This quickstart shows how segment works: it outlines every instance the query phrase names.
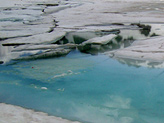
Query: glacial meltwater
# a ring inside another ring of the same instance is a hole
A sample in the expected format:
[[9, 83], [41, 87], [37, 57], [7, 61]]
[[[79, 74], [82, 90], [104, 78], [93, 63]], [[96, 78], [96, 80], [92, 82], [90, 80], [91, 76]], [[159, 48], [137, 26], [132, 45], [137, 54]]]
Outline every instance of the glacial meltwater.
[[164, 74], [163, 69], [156, 69], [151, 68], [130, 66], [123, 64], [104, 55], [98, 55], [94, 56], [89, 54], [84, 54], [75, 50], [66, 56], [58, 58], [43, 59], [30, 61], [23, 61], [18, 63], [7, 65], [0, 65], [0, 102], [16, 105], [48, 113], [50, 115], [58, 116], [72, 120], [76, 120], [81, 122], [100, 123], [164, 123], [164, 80], [163, 82]]

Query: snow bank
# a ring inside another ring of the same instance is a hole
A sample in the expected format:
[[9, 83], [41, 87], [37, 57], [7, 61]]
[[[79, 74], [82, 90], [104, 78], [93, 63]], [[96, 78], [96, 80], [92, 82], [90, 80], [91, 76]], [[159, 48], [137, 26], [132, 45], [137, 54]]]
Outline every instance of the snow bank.
[[61, 31], [54, 31], [51, 33], [45, 33], [31, 36], [19, 38], [14, 39], [16, 40], [10, 39], [6, 40], [3, 44], [7, 45], [12, 44], [24, 44], [22, 43], [29, 44], [37, 44], [46, 43], [46, 44], [50, 43], [54, 43], [59, 40], [63, 38], [64, 37], [66, 33]]
[[[119, 59], [119, 61], [123, 61], [121, 60], [122, 58], [125, 62], [125, 59], [131, 61], [133, 60], [134, 62], [138, 60], [143, 62], [143, 61], [147, 64], [141, 64], [141, 66], [148, 66], [148, 63], [150, 67], [152, 62], [153, 63], [152, 65], [153, 67], [155, 62], [159, 67], [159, 64], [163, 64], [164, 59], [164, 38], [163, 36], [159, 36], [157, 37], [151, 38], [143, 40], [135, 41], [132, 45], [132, 46], [127, 47], [127, 48], [115, 50], [115, 51], [106, 52], [105, 54], [110, 56], [111, 57], [115, 59]], [[164, 67], [163, 65], [161, 66]]]
[[[112, 27], [112, 23], [120, 23], [123, 25], [134, 23], [146, 22], [147, 23], [163, 23], [164, 17], [162, 13], [164, 12], [163, 8], [164, 4], [164, 0], [93, 0], [83, 0], [77, 1], [71, 0], [67, 1], [63, 0], [58, 0], [56, 1], [50, 0], [0, 0], [1, 4], [0, 5], [0, 16], [2, 17], [0, 20], [0, 40], [4, 40], [3, 45], [16, 45], [20, 44], [45, 45], [53, 43], [61, 39], [66, 38], [66, 32], [82, 30], [89, 31], [100, 31], [104, 29], [118, 28], [123, 28], [123, 26]], [[113, 53], [114, 54], [120, 57], [126, 55], [127, 58], [133, 58], [135, 54], [135, 59], [143, 59], [159, 61], [163, 60], [163, 56], [162, 51], [158, 51], [160, 45], [156, 45], [150, 46], [150, 43], [146, 49], [149, 51], [144, 51], [145, 48], [142, 46], [139, 48], [133, 46], [134, 50], [130, 49], [127, 49]], [[88, 39], [87, 37], [84, 39], [88, 40], [81, 45], [82, 49], [86, 49], [95, 48], [95, 46], [89, 46], [92, 44], [96, 45], [96, 49], [100, 49], [98, 45], [106, 45], [109, 41], [115, 35], [110, 35], [99, 38]], [[24, 54], [31, 54], [26, 51], [22, 49], [23, 54], [18, 55], [18, 54], [11, 50], [11, 52], [6, 54], [6, 58], [3, 55], [3, 59], [9, 59], [15, 53], [17, 57], [13, 57], [15, 58], [25, 56]], [[45, 49], [40, 52], [49, 53], [49, 48]], [[66, 49], [61, 50], [64, 54], [70, 51]], [[31, 50], [32, 54], [40, 53], [39, 49], [37, 52]], [[150, 49], [154, 49], [154, 51], [150, 52], [149, 48]], [[73, 38], [72, 36], [68, 38]], [[142, 52], [141, 54], [140, 49]]]
[[32, 110], [23, 108], [18, 106], [8, 105], [9, 104], [0, 103], [0, 110], [1, 108], [0, 115], [0, 122], [3, 123], [78, 123], [78, 122], [66, 120], [67, 119], [61, 119], [63, 118], [53, 116], [49, 116], [48, 114], [41, 112], [36, 112]]
[[108, 35], [100, 37], [96, 37], [88, 40], [82, 43], [83, 45], [90, 44], [95, 44], [104, 45], [108, 43], [115, 37], [117, 36], [115, 34], [111, 34], [109, 35]]

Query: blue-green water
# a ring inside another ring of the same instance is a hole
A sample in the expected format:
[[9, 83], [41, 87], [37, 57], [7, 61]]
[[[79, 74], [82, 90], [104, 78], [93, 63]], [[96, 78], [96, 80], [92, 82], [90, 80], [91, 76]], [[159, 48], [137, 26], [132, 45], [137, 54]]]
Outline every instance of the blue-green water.
[[2, 65], [0, 67], [0, 102], [8, 103], [49, 113], [51, 115], [59, 116], [65, 118], [72, 120], [77, 120], [82, 122], [103, 123], [164, 123], [164, 79], [163, 69], [153, 69], [141, 67], [137, 68], [132, 66], [121, 64], [115, 60], [111, 59], [107, 56], [102, 55], [92, 56], [88, 54], [84, 54], [74, 51], [65, 57], [46, 59], [31, 61], [26, 61], [11, 65], [6, 66]]

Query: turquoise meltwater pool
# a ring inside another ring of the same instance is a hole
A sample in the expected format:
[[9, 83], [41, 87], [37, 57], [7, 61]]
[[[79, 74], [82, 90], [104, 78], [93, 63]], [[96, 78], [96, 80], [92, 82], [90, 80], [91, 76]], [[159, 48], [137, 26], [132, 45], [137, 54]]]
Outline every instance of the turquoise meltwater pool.
[[29, 61], [24, 61], [8, 65], [0, 65], [0, 102], [16, 105], [48, 113], [48, 114], [58, 116], [72, 120], [77, 120], [81, 122], [98, 123], [164, 123], [164, 78], [163, 69], [129, 66], [121, 63], [104, 55], [99, 55], [93, 56], [89, 54], [84, 54], [77, 51], [73, 51], [67, 56], [58, 58], [44, 59]]

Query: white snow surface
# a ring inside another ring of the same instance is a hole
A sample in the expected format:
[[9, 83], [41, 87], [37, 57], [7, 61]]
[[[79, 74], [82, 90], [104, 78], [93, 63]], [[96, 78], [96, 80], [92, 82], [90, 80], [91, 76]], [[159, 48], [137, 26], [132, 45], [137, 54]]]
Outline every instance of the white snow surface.
[[117, 36], [115, 34], [111, 34], [109, 35], [108, 35], [100, 37], [92, 38], [82, 43], [83, 44], [97, 44], [104, 45], [108, 43], [115, 37]]
[[[116, 50], [107, 52], [105, 54], [120, 61], [125, 59], [131, 61], [132, 59], [134, 63], [130, 63], [133, 64], [138, 64], [140, 66], [151, 67], [163, 68], [164, 66], [164, 62], [163, 64], [164, 58], [164, 38], [163, 36], [159, 36], [157, 37], [151, 38], [143, 40], [136, 41], [132, 44], [133, 45], [126, 48]], [[141, 63], [135, 63], [137, 60], [142, 61], [142, 65]], [[158, 65], [154, 66], [154, 64], [151, 66], [150, 63], [156, 63]]]
[[[80, 123], [76, 121], [70, 121], [65, 119], [59, 118], [61, 117], [50, 116], [47, 114], [42, 112], [38, 112], [28, 109], [23, 108], [18, 106], [9, 105], [9, 104], [0, 103], [0, 110], [1, 108], [0, 115], [0, 123]], [[43, 89], [45, 89], [44, 87]]]

